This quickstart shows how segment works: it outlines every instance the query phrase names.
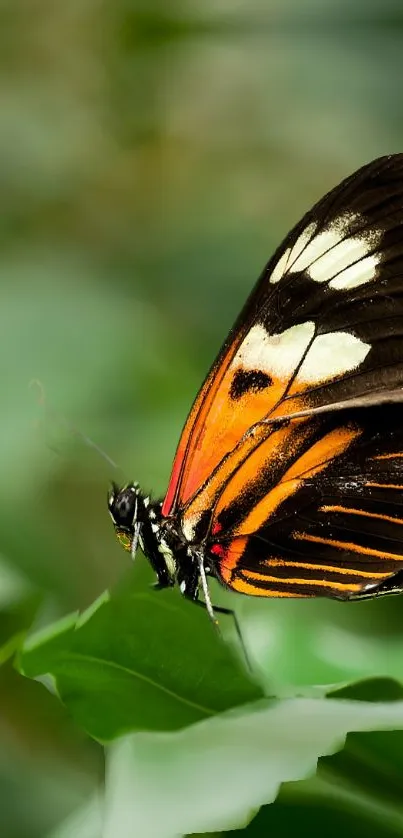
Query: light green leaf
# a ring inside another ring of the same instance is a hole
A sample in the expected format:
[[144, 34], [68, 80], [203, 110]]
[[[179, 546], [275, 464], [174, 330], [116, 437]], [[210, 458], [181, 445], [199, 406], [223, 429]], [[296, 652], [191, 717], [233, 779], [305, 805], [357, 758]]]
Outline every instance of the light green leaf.
[[314, 775], [318, 756], [332, 753], [341, 748], [348, 730], [361, 731], [403, 729], [403, 701], [373, 703], [347, 700], [327, 699], [291, 699], [269, 704], [262, 702], [240, 711], [233, 711], [174, 733], [156, 734], [138, 734], [124, 738], [111, 746], [108, 760], [105, 838], [132, 838], [133, 834], [146, 838], [172, 838], [177, 835], [231, 829], [247, 820], [259, 806], [275, 799], [281, 784]]

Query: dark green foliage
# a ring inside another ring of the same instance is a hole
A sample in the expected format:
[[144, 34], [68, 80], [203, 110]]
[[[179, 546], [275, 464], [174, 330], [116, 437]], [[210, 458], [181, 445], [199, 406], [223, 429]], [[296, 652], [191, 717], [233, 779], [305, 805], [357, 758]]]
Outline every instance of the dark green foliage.
[[32, 642], [22, 654], [20, 665], [24, 674], [33, 677], [50, 673], [54, 676], [60, 697], [69, 707], [76, 721], [94, 737], [106, 741], [132, 730], [174, 730], [212, 716], [227, 709], [258, 699], [262, 694], [232, 656], [229, 647], [222, 642], [205, 612], [182, 600], [178, 591], [141, 591], [128, 581], [107, 600], [102, 600], [79, 618], [73, 616]]

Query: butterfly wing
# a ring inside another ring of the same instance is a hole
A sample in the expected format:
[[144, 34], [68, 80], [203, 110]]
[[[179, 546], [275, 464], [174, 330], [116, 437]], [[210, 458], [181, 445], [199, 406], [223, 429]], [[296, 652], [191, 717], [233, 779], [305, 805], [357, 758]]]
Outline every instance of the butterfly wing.
[[[280, 460], [262, 457], [257, 473], [248, 480], [241, 470], [226, 486], [214, 511], [210, 549], [214, 569], [222, 583], [238, 591], [263, 596], [330, 596], [349, 598], [384, 583], [403, 568], [403, 405], [398, 404], [324, 415], [293, 428], [294, 439]], [[242, 480], [241, 493], [238, 484]]]
[[[283, 422], [284, 417], [303, 409], [311, 410], [331, 403], [403, 386], [403, 155], [392, 155], [375, 161], [351, 176], [322, 199], [293, 230], [269, 262], [207, 378], [190, 413], [178, 447], [168, 491], [163, 506], [163, 515], [178, 515], [184, 535], [191, 544], [207, 537], [233, 535], [228, 510], [234, 515], [246, 495], [254, 500], [249, 517], [248, 553], [242, 552], [243, 565], [262, 542], [261, 529], [286, 500], [291, 505], [297, 502], [293, 481], [275, 474], [280, 464], [291, 468], [300, 458], [318, 487], [330, 471], [329, 462], [336, 464], [358, 447], [364, 430], [335, 418], [314, 416]], [[227, 559], [219, 558], [223, 581], [229, 582], [225, 575], [229, 556], [227, 543]], [[270, 498], [263, 514], [262, 498]], [[321, 432], [332, 421], [334, 429]]]

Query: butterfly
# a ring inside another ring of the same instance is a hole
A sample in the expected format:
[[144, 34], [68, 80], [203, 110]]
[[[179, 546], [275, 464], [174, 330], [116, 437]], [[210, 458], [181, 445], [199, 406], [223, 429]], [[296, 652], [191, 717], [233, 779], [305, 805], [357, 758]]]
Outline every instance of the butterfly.
[[165, 500], [153, 503], [135, 483], [112, 488], [107, 502], [119, 542], [134, 556], [138, 542], [156, 573], [158, 587], [178, 585], [184, 596], [196, 601], [201, 591], [209, 614], [214, 619], [207, 577], [214, 577], [229, 589], [254, 596], [275, 597], [330, 597], [349, 601], [403, 591], [403, 153], [380, 158], [360, 169], [327, 194], [296, 225], [267, 264], [212, 367], [192, 407], [179, 442]]

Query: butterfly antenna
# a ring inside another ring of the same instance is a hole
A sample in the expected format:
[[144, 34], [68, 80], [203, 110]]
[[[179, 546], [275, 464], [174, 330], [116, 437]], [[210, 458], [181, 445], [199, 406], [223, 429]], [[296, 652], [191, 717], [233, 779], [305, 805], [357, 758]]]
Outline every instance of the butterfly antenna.
[[113, 468], [117, 470], [122, 470], [120, 466], [101, 448], [90, 438], [81, 431], [77, 429], [69, 423], [66, 422], [67, 426], [71, 431], [75, 435], [82, 439], [83, 442], [94, 450]]
[[[47, 415], [51, 419], [61, 421], [72, 435], [82, 440], [87, 446], [91, 448], [114, 469], [123, 472], [122, 468], [101, 448], [89, 437], [80, 430], [75, 427], [64, 415], [58, 413], [49, 407], [46, 397], [45, 389], [42, 382], [37, 379], [33, 379], [29, 384], [30, 389], [37, 391], [37, 399], [38, 405], [42, 407]], [[57, 453], [59, 453], [56, 448]]]

